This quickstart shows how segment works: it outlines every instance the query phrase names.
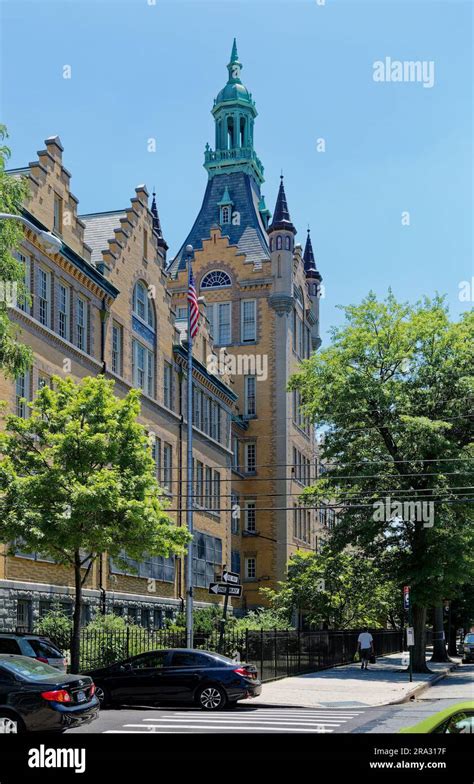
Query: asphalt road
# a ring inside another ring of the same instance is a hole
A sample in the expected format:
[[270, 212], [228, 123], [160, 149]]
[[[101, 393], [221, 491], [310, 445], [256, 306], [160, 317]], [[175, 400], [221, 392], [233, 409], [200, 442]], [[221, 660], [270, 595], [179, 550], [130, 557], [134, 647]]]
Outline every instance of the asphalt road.
[[107, 710], [100, 713], [99, 719], [92, 724], [68, 732], [72, 733], [155, 734], [184, 733], [247, 733], [395, 733], [403, 727], [411, 726], [454, 703], [474, 699], [474, 665], [464, 665], [437, 684], [423, 692], [416, 701], [400, 705], [371, 708], [342, 709], [289, 707], [274, 705], [259, 705], [245, 702], [232, 709], [210, 714], [195, 708], [166, 708], [138, 707]]

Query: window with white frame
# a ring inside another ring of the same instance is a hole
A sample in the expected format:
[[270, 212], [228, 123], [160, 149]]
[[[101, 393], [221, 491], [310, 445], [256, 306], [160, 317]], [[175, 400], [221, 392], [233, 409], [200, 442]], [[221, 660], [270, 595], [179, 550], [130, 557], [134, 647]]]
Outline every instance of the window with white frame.
[[255, 375], [246, 375], [244, 379], [244, 408], [246, 416], [256, 416], [256, 387], [257, 381]]
[[76, 303], [76, 344], [82, 351], [87, 351], [87, 304], [86, 300], [79, 296]]
[[241, 303], [241, 342], [245, 343], [250, 342], [255, 342], [256, 338], [256, 300], [243, 300]]
[[178, 320], [182, 320], [187, 319], [187, 314], [188, 310], [187, 306], [178, 306], [176, 309], [176, 319]]
[[221, 479], [219, 471], [213, 471], [213, 503], [212, 507], [214, 511], [220, 514], [221, 496]]
[[70, 287], [61, 281], [58, 284], [58, 296], [57, 300], [58, 316], [58, 332], [61, 338], [66, 340], [70, 340]]
[[232, 283], [230, 276], [226, 272], [219, 270], [215, 270], [206, 274], [202, 280], [200, 284], [200, 289], [230, 287]]
[[256, 533], [256, 500], [246, 500], [244, 503], [244, 521], [245, 531], [252, 533]]
[[232, 468], [238, 471], [239, 467], [239, 441], [236, 436], [232, 436]]
[[256, 557], [245, 557], [245, 577], [248, 579], [255, 579], [256, 575]]
[[121, 376], [123, 373], [123, 327], [116, 322], [113, 322], [112, 327], [112, 371]]
[[144, 282], [139, 281], [135, 284], [133, 296], [133, 315], [137, 317], [149, 327], [154, 330], [155, 326], [155, 320], [153, 304], [149, 291]]
[[207, 305], [207, 312], [215, 345], [229, 345], [231, 342], [231, 302], [220, 302]]
[[62, 233], [63, 221], [63, 200], [58, 194], [54, 194], [54, 202], [53, 223], [53, 227], [58, 233]]
[[24, 270], [24, 276], [25, 298], [18, 302], [18, 308], [27, 313], [31, 313], [31, 304], [29, 299], [31, 294], [31, 257], [28, 255], [21, 252], [17, 252], [13, 255], [23, 264]]
[[133, 385], [138, 388], [142, 389], [146, 394], [152, 397], [154, 394], [154, 353], [136, 339], [132, 340], [132, 365]]
[[161, 440], [154, 435], [152, 441], [151, 448], [152, 452], [152, 456], [155, 463], [155, 475], [157, 480], [160, 485], [161, 483]]
[[21, 375], [17, 376], [15, 386], [15, 403], [16, 415], [23, 418], [27, 418], [29, 414], [29, 410], [27, 403], [30, 399], [30, 375], [28, 371]]
[[38, 312], [38, 321], [45, 326], [50, 327], [51, 309], [51, 273], [41, 266], [38, 266], [37, 271], [37, 290]]
[[256, 442], [246, 442], [245, 445], [245, 473], [256, 473]]

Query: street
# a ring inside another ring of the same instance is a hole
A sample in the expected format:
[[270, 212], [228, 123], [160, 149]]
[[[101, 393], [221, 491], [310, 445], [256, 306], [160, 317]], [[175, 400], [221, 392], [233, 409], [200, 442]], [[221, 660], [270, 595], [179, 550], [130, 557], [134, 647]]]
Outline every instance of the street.
[[196, 708], [160, 708], [140, 707], [105, 710], [94, 724], [73, 730], [69, 734], [97, 732], [110, 734], [137, 733], [167, 734], [172, 733], [315, 733], [395, 733], [403, 727], [411, 726], [455, 703], [474, 699], [474, 665], [463, 665], [439, 682], [422, 692], [416, 700], [400, 705], [388, 705], [376, 707], [326, 708], [313, 708], [245, 702], [232, 709], [210, 714]]

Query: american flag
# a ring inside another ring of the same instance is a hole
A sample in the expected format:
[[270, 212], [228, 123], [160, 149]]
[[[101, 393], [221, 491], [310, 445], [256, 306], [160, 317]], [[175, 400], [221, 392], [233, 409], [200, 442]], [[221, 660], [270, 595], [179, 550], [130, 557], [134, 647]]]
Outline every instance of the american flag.
[[197, 335], [199, 324], [198, 325], [199, 317], [199, 309], [193, 274], [191, 268], [190, 272], [188, 293], [189, 313], [190, 333], [192, 339]]

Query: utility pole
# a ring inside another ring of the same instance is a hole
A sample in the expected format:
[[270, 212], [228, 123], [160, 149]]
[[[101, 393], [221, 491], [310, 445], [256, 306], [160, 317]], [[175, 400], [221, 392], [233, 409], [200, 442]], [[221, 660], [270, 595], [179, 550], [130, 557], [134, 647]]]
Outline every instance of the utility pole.
[[[186, 512], [187, 528], [190, 534], [193, 535], [193, 405], [193, 358], [192, 354], [193, 342], [191, 331], [191, 305], [189, 301], [190, 290], [193, 283], [191, 263], [193, 254], [193, 245], [187, 245], [186, 250], [188, 277], [188, 314], [187, 337], [188, 348], [187, 387], [187, 490], [186, 494], [187, 502]], [[192, 538], [188, 545], [186, 565], [186, 644], [188, 648], [193, 648], [193, 543]]]

